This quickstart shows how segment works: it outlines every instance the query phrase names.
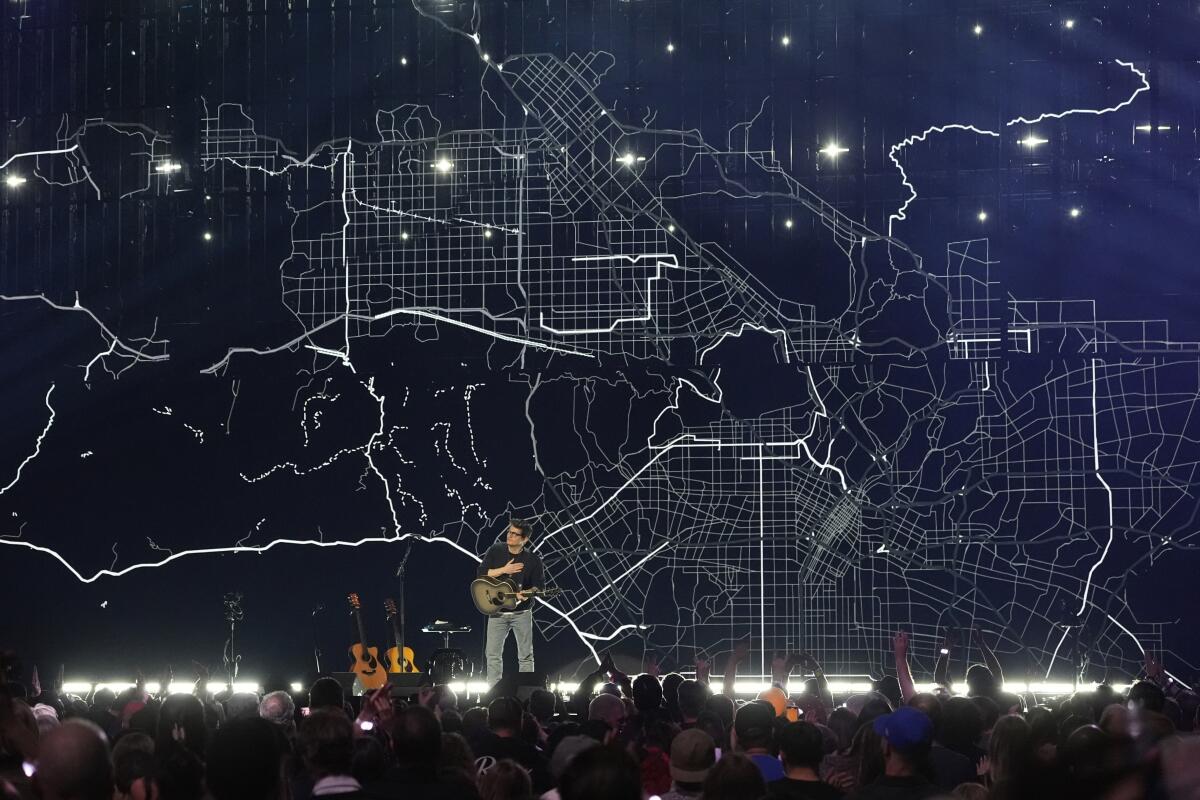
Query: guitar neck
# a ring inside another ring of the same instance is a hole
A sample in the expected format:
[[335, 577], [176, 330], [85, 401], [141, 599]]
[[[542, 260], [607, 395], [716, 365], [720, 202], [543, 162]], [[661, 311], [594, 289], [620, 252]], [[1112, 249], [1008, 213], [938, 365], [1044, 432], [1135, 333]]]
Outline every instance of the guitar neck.
[[353, 608], [353, 614], [357, 630], [359, 643], [366, 647], [366, 642], [365, 631], [363, 625], [359, 609]]

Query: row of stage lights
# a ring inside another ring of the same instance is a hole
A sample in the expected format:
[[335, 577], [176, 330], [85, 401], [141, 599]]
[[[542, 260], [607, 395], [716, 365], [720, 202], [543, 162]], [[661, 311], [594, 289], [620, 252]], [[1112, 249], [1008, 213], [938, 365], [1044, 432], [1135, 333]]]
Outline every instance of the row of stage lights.
[[[1036, 695], [1060, 696], [1080, 691], [1094, 691], [1098, 685], [1094, 683], [1080, 683], [1035, 681], [1031, 682], [1005, 682], [1003, 691], [1018, 694], [1032, 693]], [[107, 690], [118, 693], [135, 687], [133, 682], [111, 682], [65, 681], [62, 688], [66, 694], [89, 695], [94, 691]], [[872, 683], [866, 680], [841, 679], [836, 676], [828, 680], [829, 691], [835, 695], [847, 695], [872, 691]], [[734, 682], [734, 694], [741, 696], [753, 696], [772, 687], [769, 681], [761, 679]], [[446, 685], [455, 693], [473, 696], [485, 694], [490, 685], [480, 681], [455, 681]], [[235, 681], [232, 685], [232, 692], [262, 692], [262, 685], [254, 681]], [[550, 690], [568, 696], [578, 690], [580, 684], [571, 682], [550, 683]], [[194, 687], [192, 682], [174, 681], [168, 685], [168, 694], [191, 693]], [[230, 690], [230, 684], [223, 682], [208, 682], [206, 686], [207, 692], [214, 693]], [[806, 687], [803, 682], [788, 683], [788, 694], [797, 695], [805, 693]], [[143, 687], [152, 694], [157, 694], [162, 686], [157, 682], [146, 682]], [[306, 689], [301, 682], [293, 682], [289, 685], [293, 693], [299, 694]], [[965, 693], [965, 685], [952, 683], [951, 692], [956, 695]], [[932, 692], [936, 684], [918, 684], [915, 688], [922, 692]], [[712, 681], [709, 685], [713, 692], [720, 693], [723, 689], [722, 681]], [[1130, 684], [1112, 684], [1113, 691], [1122, 692], [1128, 690]]]

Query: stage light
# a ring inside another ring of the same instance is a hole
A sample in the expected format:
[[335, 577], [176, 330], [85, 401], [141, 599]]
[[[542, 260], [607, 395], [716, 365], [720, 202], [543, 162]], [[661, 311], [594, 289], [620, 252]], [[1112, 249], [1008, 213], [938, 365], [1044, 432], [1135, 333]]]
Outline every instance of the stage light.
[[257, 694], [261, 691], [261, 687], [259, 683], [255, 681], [235, 681], [232, 685], [232, 691], [235, 693], [253, 693]]
[[1080, 217], [1082, 212], [1080, 208], [1076, 207], [1070, 208], [1069, 214], [1071, 218], [1076, 218]]
[[182, 169], [182, 165], [177, 162], [167, 161], [169, 162], [161, 162], [155, 165], [155, 171], [159, 173], [171, 173], [176, 172]]
[[210, 232], [207, 231], [203, 233], [203, 237], [204, 241], [212, 241], [214, 235]]
[[405, 57], [401, 57], [400, 60], [400, 65], [403, 66], [407, 66], [408, 62], [407, 58]]
[[624, 153], [615, 159], [624, 166], [630, 166], [636, 161], [636, 157], [631, 153]]
[[669, 53], [673, 53], [675, 49], [675, 47], [673, 43], [668, 43], [666, 47], [667, 52]]
[[973, 28], [973, 32], [975, 36], [981, 36], [984, 30], [982, 24], [975, 24]]
[[1028, 687], [1028, 691], [1038, 694], [1047, 694], [1054, 695], [1069, 694], [1075, 692], [1075, 685], [1071, 683], [1055, 682], [1046, 682], [1042, 683], [1030, 683]]
[[408, 240], [410, 234], [406, 231], [402, 231], [399, 237], [403, 240]]
[[792, 229], [794, 224], [792, 219], [789, 218], [784, 221], [785, 228]]
[[290, 688], [293, 693], [299, 693], [303, 691], [303, 684], [299, 682], [290, 682]]
[[1018, 143], [1031, 149], [1035, 148], [1042, 144], [1048, 143], [1049, 140], [1037, 137], [1036, 135], [1031, 132], [1026, 138], [1019, 141]]
[[785, 47], [790, 46], [791, 40], [789, 36], [785, 35], [781, 38], [781, 44]]
[[[188, 694], [192, 692], [194, 687], [194, 683], [189, 681], [173, 681], [168, 684], [167, 688], [168, 694]], [[147, 685], [147, 689], [149, 690], [149, 685]]]
[[454, 166], [453, 162], [443, 156], [438, 158], [433, 165], [436, 170], [443, 173], [449, 172]]
[[93, 683], [82, 681], [65, 681], [62, 685], [63, 692], [70, 694], [75, 694], [86, 695], [91, 693], [93, 687]]
[[483, 236], [490, 239], [492, 236], [492, 231], [489, 229], [485, 229], [483, 233]]
[[988, 218], [988, 213], [984, 210], [980, 210], [977, 214], [977, 219], [981, 222], [985, 222]]
[[26, 183], [27, 179], [22, 176], [17, 175], [7, 175], [4, 180], [6, 186], [10, 188], [15, 188]]
[[671, 233], [675, 232], [675, 227], [673, 224], [669, 224], [667, 227], [668, 232]]
[[487, 53], [483, 53], [482, 56], [482, 60], [485, 62], [490, 62], [490, 55]]
[[1075, 26], [1075, 19], [1068, 19], [1063, 22], [1065, 28], [1069, 29], [1073, 29]]
[[848, 148], [841, 147], [836, 141], [828, 144], [819, 150], [820, 153], [832, 159], [836, 159], [841, 154], [849, 152]]

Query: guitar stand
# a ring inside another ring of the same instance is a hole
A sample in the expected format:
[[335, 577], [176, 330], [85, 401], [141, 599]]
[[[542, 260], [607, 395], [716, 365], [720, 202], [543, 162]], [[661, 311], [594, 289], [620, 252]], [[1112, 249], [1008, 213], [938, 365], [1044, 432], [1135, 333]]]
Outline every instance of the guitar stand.
[[435, 622], [422, 627], [422, 632], [441, 635], [443, 639], [443, 648], [436, 650], [430, 657], [428, 667], [429, 674], [435, 684], [444, 684], [456, 679], [465, 679], [471, 676], [470, 663], [462, 650], [450, 647], [450, 637], [455, 634], [472, 632], [471, 626], [462, 626], [444, 622]]

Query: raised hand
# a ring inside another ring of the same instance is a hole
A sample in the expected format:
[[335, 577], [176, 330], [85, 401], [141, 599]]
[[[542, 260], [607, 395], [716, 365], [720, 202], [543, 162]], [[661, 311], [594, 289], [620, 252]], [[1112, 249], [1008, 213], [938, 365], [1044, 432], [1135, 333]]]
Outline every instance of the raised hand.
[[750, 643], [749, 639], [745, 639], [735, 644], [733, 654], [734, 663], [740, 663], [746, 660], [750, 652]]
[[909, 634], [905, 631], [899, 631], [893, 637], [893, 651], [898, 658], [906, 656], [909, 648]]
[[659, 676], [661, 671], [656, 654], [647, 657], [644, 669], [646, 673], [655, 677]]
[[1145, 671], [1148, 678], [1154, 681], [1160, 680], [1165, 672], [1161, 662], [1157, 660], [1154, 656], [1148, 653], [1145, 660]]
[[31, 685], [30, 687], [31, 697], [36, 698], [42, 694], [42, 690], [36, 665], [33, 666], [31, 677]]
[[710, 664], [709, 660], [698, 655], [695, 660], [695, 666], [696, 680], [700, 682], [707, 682], [710, 674]]

